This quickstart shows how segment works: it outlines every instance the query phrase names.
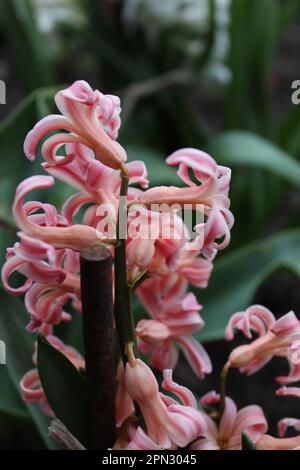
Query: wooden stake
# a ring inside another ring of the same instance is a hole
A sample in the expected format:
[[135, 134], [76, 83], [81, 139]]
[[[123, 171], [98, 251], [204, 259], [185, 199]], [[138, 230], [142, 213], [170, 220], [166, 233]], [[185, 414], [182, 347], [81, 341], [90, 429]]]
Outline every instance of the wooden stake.
[[86, 369], [88, 418], [90, 437], [90, 449], [104, 450], [112, 446], [116, 440], [115, 407], [114, 327], [113, 322], [112, 277], [112, 257], [110, 251], [103, 245], [82, 250], [80, 257], [81, 275], [81, 292], [83, 316], [83, 327], [85, 351]]

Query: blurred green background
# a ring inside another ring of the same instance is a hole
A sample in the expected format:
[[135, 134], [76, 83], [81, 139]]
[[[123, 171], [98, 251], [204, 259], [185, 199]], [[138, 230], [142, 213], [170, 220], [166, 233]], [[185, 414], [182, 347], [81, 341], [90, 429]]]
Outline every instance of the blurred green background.
[[[0, 8], [0, 79], [5, 81], [7, 89], [6, 104], [0, 106], [0, 262], [4, 260], [6, 248], [14, 242], [16, 229], [11, 214], [11, 206], [16, 186], [24, 177], [40, 172], [40, 159], [33, 163], [28, 162], [23, 154], [22, 146], [25, 135], [40, 118], [55, 111], [53, 97], [56, 90], [78, 79], [84, 79], [103, 92], [117, 94], [122, 100], [122, 124], [119, 140], [128, 152], [129, 159], [142, 159], [147, 163], [152, 184], [179, 184], [174, 170], [164, 166], [164, 160], [169, 153], [180, 147], [196, 147], [206, 150], [221, 164], [230, 166], [233, 170], [231, 192], [232, 210], [236, 219], [230, 247], [218, 256], [209, 288], [203, 292], [196, 292], [202, 305], [206, 326], [199, 336], [202, 341], [222, 340], [228, 317], [237, 310], [244, 308], [258, 295], [277, 312], [284, 313], [286, 309], [300, 305], [298, 276], [300, 272], [300, 106], [292, 103], [292, 82], [300, 78], [299, 54], [300, 42], [300, 6], [297, 0], [1, 0]], [[24, 332], [26, 315], [21, 301], [11, 298], [2, 292], [0, 307], [0, 336], [13, 346], [6, 366], [0, 366], [0, 448], [43, 448], [51, 445], [46, 434], [46, 420], [35, 406], [22, 405], [18, 393], [18, 381], [23, 372], [31, 368], [32, 338]], [[42, 193], [40, 197], [59, 206], [73, 190], [58, 182], [54, 190]], [[66, 341], [77, 346], [80, 339], [80, 319], [71, 326], [60, 331]]]

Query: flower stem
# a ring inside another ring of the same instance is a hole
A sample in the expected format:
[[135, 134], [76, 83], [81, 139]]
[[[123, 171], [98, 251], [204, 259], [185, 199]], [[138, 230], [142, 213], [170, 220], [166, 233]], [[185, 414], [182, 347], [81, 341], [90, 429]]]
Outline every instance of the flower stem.
[[125, 348], [127, 343], [136, 343], [134, 332], [134, 323], [132, 311], [132, 290], [128, 285], [127, 277], [126, 254], [127, 211], [127, 202], [128, 180], [128, 175], [124, 168], [121, 172], [121, 183], [119, 207], [117, 225], [117, 236], [118, 242], [115, 248], [115, 302], [114, 313], [117, 331], [120, 343], [122, 358], [124, 363], [127, 361]]
[[220, 418], [221, 419], [225, 409], [226, 387], [226, 381], [228, 373], [230, 367], [230, 363], [228, 361], [224, 366], [221, 372], [220, 377], [220, 406], [219, 410]]

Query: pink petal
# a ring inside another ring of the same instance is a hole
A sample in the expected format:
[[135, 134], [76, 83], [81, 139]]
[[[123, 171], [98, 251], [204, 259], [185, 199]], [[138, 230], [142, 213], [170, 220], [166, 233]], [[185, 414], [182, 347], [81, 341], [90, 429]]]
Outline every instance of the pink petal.
[[236, 422], [237, 416], [237, 408], [234, 402], [231, 398], [226, 397], [225, 400], [225, 406], [224, 410], [219, 426], [220, 434], [223, 440], [229, 440], [232, 436], [235, 431]]
[[188, 169], [192, 169], [197, 179], [201, 182], [209, 178], [216, 178], [217, 173], [217, 165], [213, 158], [206, 153], [197, 149], [191, 148], [183, 148], [172, 153], [166, 160], [166, 164], [173, 166], [179, 166], [178, 175], [187, 185], [191, 186], [195, 186], [195, 184], [190, 178], [188, 173]]
[[199, 411], [193, 408], [187, 406], [175, 405], [171, 404], [168, 408], [168, 419], [166, 422], [166, 428], [172, 442], [173, 442], [180, 447], [185, 447], [199, 437], [204, 436], [207, 428], [205, 419]]
[[65, 156], [57, 155], [58, 150], [65, 145], [69, 143], [80, 143], [79, 138], [69, 133], [57, 133], [47, 138], [43, 144], [41, 150], [44, 160], [50, 164], [55, 165], [65, 165], [70, 162], [74, 159], [76, 155], [72, 154], [68, 154]]
[[197, 403], [195, 398], [192, 392], [188, 388], [179, 385], [173, 381], [172, 376], [172, 369], [165, 369], [163, 373], [163, 377], [162, 388], [166, 391], [171, 392], [174, 394], [182, 401], [183, 405], [191, 407], [197, 409]]
[[278, 432], [280, 437], [283, 438], [286, 433], [287, 428], [289, 427], [293, 427], [295, 430], [300, 431], [300, 421], [299, 419], [291, 418], [283, 418], [285, 419], [281, 419], [278, 423]]
[[13, 212], [15, 220], [19, 227], [26, 232], [26, 228], [34, 226], [28, 219], [24, 210], [23, 205], [25, 196], [32, 190], [41, 189], [45, 189], [51, 187], [54, 183], [54, 179], [50, 176], [40, 176], [36, 175], [38, 176], [33, 176], [26, 179], [17, 187], [15, 199], [13, 206]]
[[178, 361], [178, 351], [175, 346], [170, 343], [166, 341], [160, 346], [154, 348], [151, 355], [150, 364], [155, 368], [162, 371], [165, 369], [174, 369]]
[[73, 219], [78, 212], [84, 204], [90, 203], [93, 202], [93, 198], [90, 194], [83, 192], [79, 192], [81, 193], [76, 193], [69, 197], [65, 203], [62, 209], [62, 213], [66, 218], [71, 225], [73, 223]]
[[266, 433], [268, 429], [268, 425], [264, 414], [262, 409], [258, 406], [254, 405], [249, 406], [245, 407], [238, 411], [236, 418], [234, 433], [230, 441], [230, 446], [235, 447], [241, 448], [242, 433], [245, 431], [250, 438], [255, 444], [259, 440], [262, 435]]
[[282, 387], [276, 391], [276, 395], [281, 396], [290, 396], [299, 397], [300, 399], [300, 387], [286, 387], [284, 386]]
[[2, 280], [4, 287], [10, 294], [15, 295], [23, 295], [31, 287], [32, 283], [32, 279], [26, 279], [23, 285], [17, 288], [10, 286], [9, 282], [9, 278], [14, 271], [18, 271], [20, 267], [24, 264], [24, 260], [17, 256], [12, 256], [7, 259], [2, 268], [1, 275]]
[[279, 335], [295, 334], [300, 333], [300, 322], [293, 311], [291, 311], [278, 319], [274, 324], [271, 329], [272, 332], [278, 336]]
[[202, 439], [196, 440], [196, 441], [192, 443], [192, 444], [189, 448], [189, 450], [201, 451], [202, 450], [220, 450], [220, 448], [216, 441], [212, 438], [204, 438]]
[[209, 357], [202, 345], [194, 338], [190, 335], [182, 336], [176, 339], [182, 350], [188, 362], [192, 368], [197, 377], [203, 379], [205, 375], [211, 373], [212, 369], [212, 365]]
[[126, 167], [128, 171], [129, 179], [129, 183], [132, 184], [137, 183], [143, 188], [147, 188], [149, 184], [149, 183], [146, 165], [141, 161], [131, 161], [133, 162], [127, 162]]
[[139, 427], [138, 427], [133, 437], [126, 447], [125, 446], [125, 450], [160, 450], [164, 448], [156, 444], [153, 440], [149, 438], [143, 430]]
[[27, 158], [32, 161], [35, 159], [36, 155], [37, 147], [40, 141], [48, 134], [56, 130], [65, 129], [70, 131], [74, 131], [74, 127], [64, 116], [56, 115], [49, 115], [38, 122], [34, 127], [27, 135], [24, 142], [24, 152]]
[[24, 400], [28, 402], [37, 402], [45, 397], [44, 392], [41, 386], [39, 377], [37, 369], [32, 369], [25, 374], [22, 378], [20, 382], [20, 386], [22, 394]]

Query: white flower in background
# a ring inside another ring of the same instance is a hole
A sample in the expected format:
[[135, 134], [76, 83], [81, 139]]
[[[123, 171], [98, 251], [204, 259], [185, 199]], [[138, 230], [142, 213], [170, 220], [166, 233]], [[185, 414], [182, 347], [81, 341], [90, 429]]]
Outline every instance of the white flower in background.
[[[205, 47], [203, 36], [208, 33], [210, 26], [210, 0], [124, 0], [123, 18], [124, 22], [130, 27], [138, 26], [143, 28], [148, 39], [151, 44], [159, 44], [159, 36], [161, 32], [178, 26], [178, 37], [176, 42], [180, 47], [188, 55], [196, 56], [202, 53]], [[214, 43], [210, 55], [209, 62], [203, 71], [203, 77], [210, 81], [224, 84], [229, 82], [231, 78], [230, 71], [225, 63], [230, 46], [230, 38], [229, 33], [231, 0], [215, 0], [215, 32]], [[184, 36], [183, 29], [188, 32], [188, 37]]]
[[150, 20], [155, 22], [154, 26], [158, 29], [163, 29], [170, 26], [178, 24], [183, 24], [194, 27], [200, 26], [202, 28], [206, 27], [208, 15], [209, 13], [207, 0], [138, 0], [125, 0], [124, 11], [124, 18], [126, 22], [141, 24], [147, 25]]
[[45, 33], [51, 33], [55, 27], [57, 23], [65, 21], [79, 23], [83, 23], [83, 15], [80, 9], [76, 0], [32, 0], [33, 6], [35, 7], [35, 11], [39, 29]]

